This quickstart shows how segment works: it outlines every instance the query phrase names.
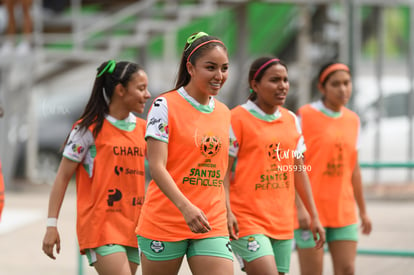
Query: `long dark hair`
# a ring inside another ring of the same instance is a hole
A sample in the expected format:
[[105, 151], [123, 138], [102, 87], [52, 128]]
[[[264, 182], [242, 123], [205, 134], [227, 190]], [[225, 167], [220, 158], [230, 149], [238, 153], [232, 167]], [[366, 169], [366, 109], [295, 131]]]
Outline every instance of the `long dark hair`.
[[[269, 57], [260, 57], [258, 58], [251, 64], [249, 72], [248, 79], [250, 90], [250, 94], [248, 98], [249, 100], [253, 101], [257, 99], [257, 94], [252, 88], [251, 84], [253, 80], [260, 82], [264, 74], [269, 67], [276, 64], [279, 64], [285, 67], [287, 72], [287, 65], [277, 58], [268, 56]], [[266, 64], [266, 66], [262, 68], [261, 67]]]
[[[126, 88], [133, 74], [143, 69], [141, 66], [135, 63], [124, 61], [117, 62], [110, 60], [101, 64], [97, 69], [97, 75], [92, 90], [92, 92], [82, 114], [78, 120], [80, 122], [77, 124], [83, 132], [88, 129], [92, 124], [96, 124], [93, 130], [93, 135], [96, 139], [101, 129], [105, 118], [105, 115], [109, 113], [109, 103], [117, 84], [120, 84]], [[67, 137], [64, 144], [66, 144], [68, 137]], [[113, 66], [111, 70], [111, 65]]]
[[[191, 77], [187, 69], [186, 63], [189, 61], [194, 65], [199, 58], [204, 55], [204, 53], [208, 50], [218, 46], [222, 47], [227, 52], [226, 46], [216, 37], [207, 35], [200, 37], [194, 41], [190, 45], [187, 41], [184, 48], [181, 59], [175, 87], [175, 90], [183, 86], [185, 86], [191, 81]], [[212, 40], [216, 40], [218, 41], [213, 41], [209, 43], [204, 44], [194, 51], [193, 50], [198, 46], [203, 43]], [[191, 35], [196, 35], [199, 33], [194, 33]], [[191, 54], [190, 58], [187, 57]]]

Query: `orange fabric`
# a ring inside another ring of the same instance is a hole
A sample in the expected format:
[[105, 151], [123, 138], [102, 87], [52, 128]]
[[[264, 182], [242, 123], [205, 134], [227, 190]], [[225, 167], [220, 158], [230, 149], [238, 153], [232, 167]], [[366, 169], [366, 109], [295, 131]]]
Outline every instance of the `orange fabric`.
[[[143, 119], [137, 118], [137, 124], [133, 131], [120, 130], [105, 119], [102, 129], [95, 141], [96, 151], [92, 179], [82, 165], [78, 166], [76, 177], [77, 191], [77, 206], [78, 210], [77, 229], [79, 244], [82, 254], [86, 248], [93, 248], [108, 244], [116, 244], [137, 247], [137, 239], [134, 231], [137, 224], [145, 194], [145, 162], [146, 143], [144, 137], [146, 124]], [[93, 131], [93, 125], [89, 129]]]
[[346, 108], [342, 108], [342, 116], [335, 118], [330, 117], [309, 105], [305, 105], [298, 111], [301, 118], [303, 135], [307, 149], [305, 153], [305, 164], [311, 166], [311, 170], [308, 174], [310, 179], [313, 194], [322, 225], [326, 227], [340, 227], [349, 225], [357, 222], [356, 207], [351, 179], [354, 168], [357, 162], [357, 139], [359, 128], [359, 118], [355, 113]]
[[319, 79], [319, 83], [322, 84], [324, 84], [323, 83], [327, 77], [327, 76], [336, 71], [342, 70], [348, 72], [349, 72], [349, 68], [347, 65], [340, 63], [336, 63], [331, 65], [326, 68], [325, 69], [321, 75]]
[[281, 240], [293, 238], [293, 222], [295, 189], [294, 182], [294, 173], [288, 170], [293, 167], [298, 142], [300, 138], [300, 134], [297, 130], [294, 117], [286, 109], [279, 107], [282, 117], [272, 122], [263, 121], [255, 117], [242, 107], [238, 106], [232, 110], [232, 127], [239, 144], [239, 149], [234, 177], [230, 186], [230, 199], [232, 210], [237, 219], [239, 227], [239, 236], [243, 237], [252, 234], [264, 234], [272, 238]]
[[168, 108], [168, 123], [169, 135], [167, 169], [180, 190], [190, 201], [205, 213], [212, 230], [204, 234], [195, 234], [190, 230], [178, 208], [164, 195], [155, 182], [151, 181], [148, 187], [146, 197], [137, 229], [137, 234], [146, 238], [162, 241], [178, 241], [188, 239], [198, 239], [221, 236], [228, 236], [225, 200], [225, 194], [223, 182], [228, 163], [229, 136], [230, 122], [230, 111], [225, 105], [215, 100], [215, 110], [208, 114], [200, 112], [189, 103], [175, 90], [162, 95], [167, 100]]
[[4, 181], [2, 172], [1, 161], [0, 163], [0, 219], [1, 221], [1, 216], [4, 206]]

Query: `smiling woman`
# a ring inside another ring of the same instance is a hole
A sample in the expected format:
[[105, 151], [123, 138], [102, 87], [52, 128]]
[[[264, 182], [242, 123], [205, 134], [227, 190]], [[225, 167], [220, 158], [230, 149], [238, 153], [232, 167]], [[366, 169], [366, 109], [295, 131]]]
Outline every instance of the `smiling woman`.
[[[149, 184], [137, 230], [139, 244], [142, 251], [142, 260], [143, 274], [177, 274], [185, 255], [194, 274], [201, 274], [207, 270], [212, 274], [233, 274], [232, 252], [230, 248], [226, 219], [225, 197], [222, 183], [227, 165], [227, 155], [229, 143], [230, 113], [226, 106], [214, 98], [227, 79], [228, 73], [228, 59], [226, 46], [220, 40], [200, 31], [188, 37], [182, 56], [176, 85], [174, 89], [161, 95], [155, 99], [148, 115], [146, 135], [148, 147], [148, 158], [150, 171], [153, 179]], [[209, 167], [202, 170], [198, 167]]]
[[57, 227], [57, 220], [69, 181], [76, 172], [77, 210], [77, 236], [81, 255], [86, 253], [90, 265], [95, 267], [99, 274], [135, 274], [140, 262], [137, 243], [134, 231], [138, 220], [145, 191], [145, 156], [146, 144], [144, 138], [145, 121], [135, 116], [132, 112], [143, 113], [145, 103], [150, 97], [148, 90], [148, 78], [146, 72], [137, 64], [130, 62], [109, 60], [98, 67], [91, 95], [79, 120], [74, 123], [71, 131], [66, 139], [63, 155], [50, 195], [46, 233], [43, 240], [43, 252], [51, 258], [55, 259], [54, 251], [60, 252], [60, 239]]

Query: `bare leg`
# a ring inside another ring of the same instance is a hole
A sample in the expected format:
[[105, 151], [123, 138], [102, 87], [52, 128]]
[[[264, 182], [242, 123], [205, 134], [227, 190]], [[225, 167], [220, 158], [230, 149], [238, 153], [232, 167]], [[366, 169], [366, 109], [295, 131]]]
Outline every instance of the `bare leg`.
[[298, 248], [297, 251], [298, 253], [301, 275], [322, 275], [323, 267], [323, 259], [324, 251], [323, 249], [307, 248], [302, 249]]
[[261, 257], [249, 262], [243, 260], [244, 262], [245, 270], [248, 275], [257, 275], [278, 274], [277, 266], [275, 260], [274, 256], [270, 255], [266, 256]]
[[137, 271], [139, 265], [133, 262], [129, 262], [131, 273], [131, 275], [135, 275]]
[[113, 274], [126, 275], [134, 275], [137, 269], [138, 264], [130, 263], [128, 260], [126, 253], [122, 252], [117, 252], [119, 253], [114, 253], [106, 256], [102, 256], [97, 253], [97, 261], [94, 266], [99, 275], [109, 275]]
[[334, 241], [329, 243], [329, 248], [332, 258], [333, 265], [334, 269], [334, 275], [355, 275], [355, 263], [357, 247], [357, 241]]
[[24, 20], [23, 28], [23, 32], [27, 38], [30, 38], [33, 28], [33, 22], [31, 17], [30, 10], [32, 4], [32, 0], [20, 0], [22, 5]]
[[141, 257], [142, 275], [151, 275], [155, 274], [160, 275], [177, 275], [179, 271], [183, 258], [183, 257], [171, 260], [161, 261], [153, 261], [149, 260], [142, 252]]
[[210, 274], [219, 275], [234, 275], [233, 261], [229, 259], [220, 257], [208, 256], [193, 256], [188, 259], [188, 262], [191, 270], [194, 275], [212, 275]]
[[16, 3], [16, 0], [4, 0], [4, 3], [6, 7], [8, 18], [8, 23], [6, 31], [6, 35], [10, 36], [14, 36], [16, 33], [16, 24], [14, 12], [14, 8]]

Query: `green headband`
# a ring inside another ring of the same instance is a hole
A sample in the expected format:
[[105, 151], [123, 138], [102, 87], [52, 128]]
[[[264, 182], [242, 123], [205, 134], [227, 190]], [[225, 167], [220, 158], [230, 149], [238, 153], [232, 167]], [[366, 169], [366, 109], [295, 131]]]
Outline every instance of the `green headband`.
[[199, 32], [196, 34], [192, 35], [189, 37], [188, 37], [187, 41], [188, 45], [186, 49], [184, 50], [187, 51], [190, 46], [191, 48], [192, 43], [199, 38], [204, 36], [208, 36], [208, 34], [204, 32]]
[[106, 72], [110, 73], [111, 74], [112, 74], [116, 66], [116, 61], [114, 60], [109, 60], [107, 64], [104, 68], [97, 76], [97, 78], [98, 78]]

